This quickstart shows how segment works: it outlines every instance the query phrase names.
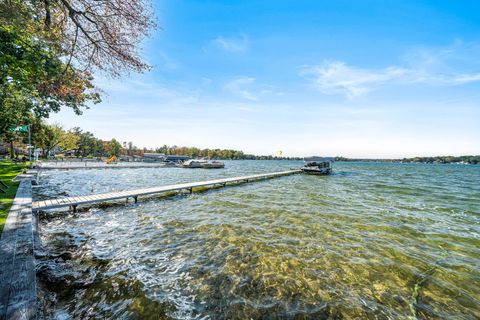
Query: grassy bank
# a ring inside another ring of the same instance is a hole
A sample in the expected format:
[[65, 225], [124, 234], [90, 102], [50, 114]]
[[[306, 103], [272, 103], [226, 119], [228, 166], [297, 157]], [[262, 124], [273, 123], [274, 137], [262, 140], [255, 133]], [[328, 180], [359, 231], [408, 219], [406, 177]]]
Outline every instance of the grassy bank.
[[6, 191], [6, 193], [0, 192], [0, 235], [3, 230], [4, 225], [17, 190], [19, 183], [12, 180], [15, 176], [22, 172], [25, 167], [25, 164], [14, 164], [8, 161], [2, 160], [0, 162], [0, 180], [9, 186], [7, 188], [0, 184], [0, 188]]

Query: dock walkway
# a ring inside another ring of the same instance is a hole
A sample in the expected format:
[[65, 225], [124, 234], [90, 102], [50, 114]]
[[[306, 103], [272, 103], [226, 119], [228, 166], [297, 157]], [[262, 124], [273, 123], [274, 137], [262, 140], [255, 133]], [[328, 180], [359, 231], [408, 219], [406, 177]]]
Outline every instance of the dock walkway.
[[67, 207], [72, 207], [75, 212], [77, 205], [84, 205], [98, 203], [115, 200], [133, 198], [136, 203], [139, 196], [146, 196], [168, 192], [186, 190], [192, 191], [193, 188], [204, 187], [225, 186], [228, 184], [249, 182], [300, 173], [302, 170], [290, 170], [286, 171], [237, 177], [231, 178], [226, 178], [197, 182], [179, 184], [156, 187], [133, 190], [81, 196], [60, 198], [33, 202], [31, 210], [36, 211]]

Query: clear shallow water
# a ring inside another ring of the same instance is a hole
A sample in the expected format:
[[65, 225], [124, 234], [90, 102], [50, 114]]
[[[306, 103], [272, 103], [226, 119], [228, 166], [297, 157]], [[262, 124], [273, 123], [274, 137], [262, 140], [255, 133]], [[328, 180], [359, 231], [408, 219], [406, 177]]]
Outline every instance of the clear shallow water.
[[[74, 214], [54, 213], [43, 216], [40, 222], [41, 237], [48, 253], [39, 265], [64, 278], [55, 286], [47, 281], [45, 295], [49, 297], [47, 316], [61, 319], [90, 317], [135, 319], [154, 318], [295, 318], [370, 319], [428, 318], [480, 319], [480, 166], [365, 163], [336, 163], [334, 176], [297, 175], [188, 195], [152, 199], [134, 204], [96, 207]], [[40, 178], [40, 187], [36, 188], [36, 198], [78, 195], [258, 173], [278, 171], [298, 166], [300, 162], [274, 161], [230, 161], [224, 170], [195, 170], [172, 168], [152, 169], [45, 171]]]

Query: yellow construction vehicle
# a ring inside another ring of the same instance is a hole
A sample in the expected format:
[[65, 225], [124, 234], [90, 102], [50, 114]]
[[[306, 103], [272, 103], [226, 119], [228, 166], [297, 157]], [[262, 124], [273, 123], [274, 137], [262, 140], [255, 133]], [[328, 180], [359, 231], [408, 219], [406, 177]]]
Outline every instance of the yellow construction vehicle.
[[110, 163], [118, 161], [117, 160], [117, 158], [114, 154], [113, 156], [106, 160], [106, 164], [110, 164]]

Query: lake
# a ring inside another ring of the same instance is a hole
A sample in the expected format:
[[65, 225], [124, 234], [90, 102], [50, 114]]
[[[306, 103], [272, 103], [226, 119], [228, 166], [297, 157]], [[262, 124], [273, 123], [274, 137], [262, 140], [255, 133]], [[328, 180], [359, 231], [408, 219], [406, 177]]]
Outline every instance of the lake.
[[[334, 163], [334, 174], [329, 176], [295, 175], [197, 193], [146, 199], [140, 198], [138, 203], [99, 205], [73, 213], [59, 210], [41, 214], [39, 224], [41, 241], [45, 249], [38, 261], [37, 269], [45, 318], [178, 319], [353, 319], [404, 319], [411, 318], [480, 319], [480, 166], [376, 163]], [[300, 161], [226, 161], [226, 168], [217, 170], [170, 168], [123, 169], [55, 170], [41, 172], [39, 182], [35, 189], [35, 200], [133, 189], [266, 172], [280, 171], [301, 165]]]

